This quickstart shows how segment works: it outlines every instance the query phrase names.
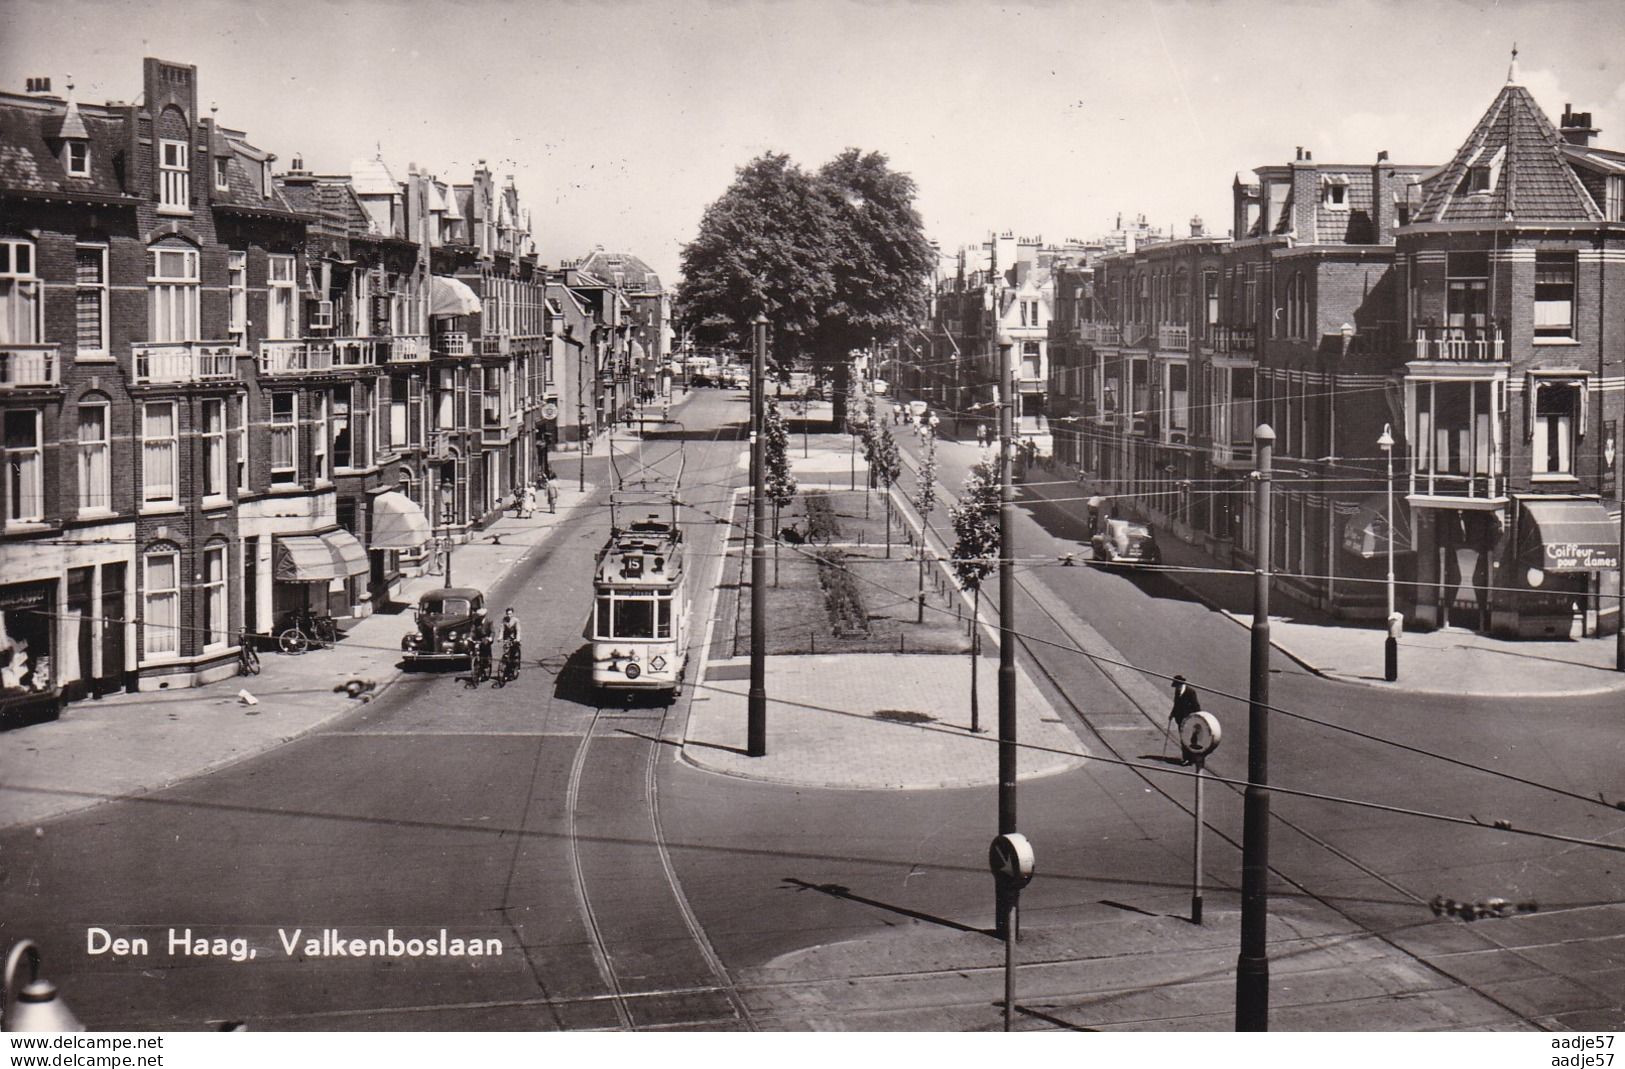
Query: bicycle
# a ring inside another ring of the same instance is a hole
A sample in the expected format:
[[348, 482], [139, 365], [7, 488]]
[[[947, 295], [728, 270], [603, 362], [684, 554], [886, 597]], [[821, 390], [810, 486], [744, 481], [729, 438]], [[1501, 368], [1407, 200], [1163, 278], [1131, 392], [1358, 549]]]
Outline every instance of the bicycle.
[[259, 675], [261, 668], [260, 659], [252, 644], [252, 636], [245, 630], [239, 634], [239, 653], [238, 674], [242, 676], [250, 676]]
[[520, 669], [520, 647], [518, 642], [509, 641], [504, 643], [502, 655], [497, 667], [496, 674], [493, 680], [495, 686], [504, 686], [509, 682], [517, 680]]
[[482, 682], [492, 678], [492, 664], [491, 647], [489, 641], [480, 641], [470, 656], [470, 672], [465, 685], [470, 688], [477, 688]]
[[331, 616], [316, 616], [310, 613], [294, 613], [289, 618], [290, 625], [278, 635], [278, 647], [284, 654], [299, 655], [312, 648], [324, 648], [335, 644], [337, 640], [337, 625]]

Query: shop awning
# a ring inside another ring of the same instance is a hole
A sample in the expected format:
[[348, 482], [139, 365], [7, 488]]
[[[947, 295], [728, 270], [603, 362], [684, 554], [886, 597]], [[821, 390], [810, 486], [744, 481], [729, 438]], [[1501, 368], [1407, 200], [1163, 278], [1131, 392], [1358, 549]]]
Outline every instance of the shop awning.
[[279, 581], [308, 582], [323, 582], [365, 574], [369, 567], [366, 551], [351, 532], [341, 529], [320, 534], [278, 536], [275, 543], [274, 564], [274, 578]]
[[[1348, 552], [1365, 559], [1386, 555], [1388, 551], [1388, 494], [1373, 494], [1362, 501], [1344, 524], [1343, 533], [1343, 548]], [[1414, 549], [1410, 518], [1410, 508], [1403, 494], [1396, 492], [1393, 498], [1394, 542], [1393, 549], [1396, 556], [1413, 553]]]
[[390, 491], [377, 496], [373, 501], [373, 515], [371, 529], [370, 548], [376, 550], [416, 550], [432, 538], [432, 527], [421, 507], [402, 492]]
[[430, 316], [442, 318], [480, 313], [482, 307], [480, 298], [468, 285], [453, 277], [436, 275], [431, 277], [431, 299]]
[[1619, 528], [1599, 501], [1592, 499], [1519, 499], [1523, 510], [1519, 534], [1520, 557], [1529, 565], [1547, 572], [1582, 572], [1619, 568]]

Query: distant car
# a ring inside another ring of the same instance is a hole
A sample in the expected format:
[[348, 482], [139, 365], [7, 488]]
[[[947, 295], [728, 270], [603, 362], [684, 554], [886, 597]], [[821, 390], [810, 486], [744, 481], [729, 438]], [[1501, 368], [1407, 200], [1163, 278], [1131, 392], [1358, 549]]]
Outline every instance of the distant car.
[[882, 379], [873, 379], [870, 385], [871, 392], [877, 395], [887, 395], [889, 388], [887, 382]]
[[715, 385], [714, 380], [707, 374], [700, 372], [695, 372], [690, 378], [689, 385], [693, 388], [707, 388]]
[[721, 386], [733, 388], [748, 388], [750, 379], [749, 372], [741, 366], [729, 364], [720, 368], [718, 372], [718, 381]]
[[472, 648], [469, 638], [477, 611], [484, 608], [485, 600], [482, 590], [469, 587], [447, 587], [425, 592], [420, 596], [415, 615], [415, 629], [403, 637], [401, 644], [407, 668], [435, 664], [469, 664]]
[[1092, 557], [1097, 563], [1129, 565], [1156, 565], [1161, 563], [1160, 550], [1149, 526], [1140, 522], [1118, 519], [1105, 519], [1091, 540]]
[[923, 400], [916, 399], [909, 402], [908, 407], [909, 412], [915, 420], [923, 419], [929, 411], [929, 406], [927, 402]]

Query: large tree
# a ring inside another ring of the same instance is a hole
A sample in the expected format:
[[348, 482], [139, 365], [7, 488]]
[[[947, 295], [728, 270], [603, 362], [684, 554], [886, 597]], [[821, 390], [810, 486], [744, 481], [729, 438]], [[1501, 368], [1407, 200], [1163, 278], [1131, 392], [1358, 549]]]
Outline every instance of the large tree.
[[809, 356], [836, 378], [836, 420], [839, 425], [847, 403], [848, 351], [894, 335], [919, 316], [935, 257], [913, 204], [916, 188], [910, 176], [891, 170], [884, 154], [848, 149], [810, 175], [782, 154], [764, 154], [738, 170], [732, 186], [706, 210], [696, 238], [684, 248], [678, 300], [681, 322], [702, 342], [743, 350], [750, 349], [750, 320], [760, 311], [768, 315], [774, 334], [774, 354], [783, 365], [797, 356]]

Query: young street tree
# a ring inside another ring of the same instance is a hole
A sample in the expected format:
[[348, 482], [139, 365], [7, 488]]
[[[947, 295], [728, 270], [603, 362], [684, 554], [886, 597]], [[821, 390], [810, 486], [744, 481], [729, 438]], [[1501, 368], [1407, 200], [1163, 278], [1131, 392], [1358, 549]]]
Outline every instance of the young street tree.
[[883, 425], [869, 434], [866, 452], [873, 478], [885, 492], [886, 518], [886, 557], [891, 557], [892, 504], [891, 491], [901, 471], [901, 453], [889, 428]]
[[883, 153], [848, 149], [811, 175], [784, 155], [767, 153], [740, 168], [730, 188], [707, 208], [694, 241], [683, 248], [678, 304], [682, 327], [692, 331], [697, 341], [739, 349], [749, 348], [750, 320], [760, 311], [773, 323], [777, 358], [783, 367], [798, 355], [808, 355], [834, 378], [834, 427], [842, 426], [850, 385], [848, 352], [918, 321], [935, 256], [913, 204], [916, 188], [910, 176], [891, 170]]
[[973, 593], [973, 614], [971, 628], [971, 731], [980, 732], [977, 669], [980, 643], [979, 612], [980, 587], [983, 581], [995, 568], [1001, 548], [999, 525], [1000, 485], [990, 463], [982, 460], [972, 468], [958, 503], [949, 508], [955, 540], [951, 563], [960, 587]]
[[793, 501], [797, 490], [797, 483], [790, 471], [787, 430], [777, 400], [769, 401], [765, 421], [766, 493], [774, 508], [773, 523], [774, 537], [774, 586], [779, 584], [779, 548], [782, 538], [777, 536], [781, 510]]
[[937, 490], [936, 439], [934, 434], [927, 434], [925, 442], [925, 453], [917, 474], [914, 504], [922, 519], [922, 526], [919, 556], [919, 581], [917, 599], [917, 623], [923, 623], [925, 599], [925, 579], [927, 564], [927, 541], [926, 534], [929, 530], [931, 514], [935, 507]]

